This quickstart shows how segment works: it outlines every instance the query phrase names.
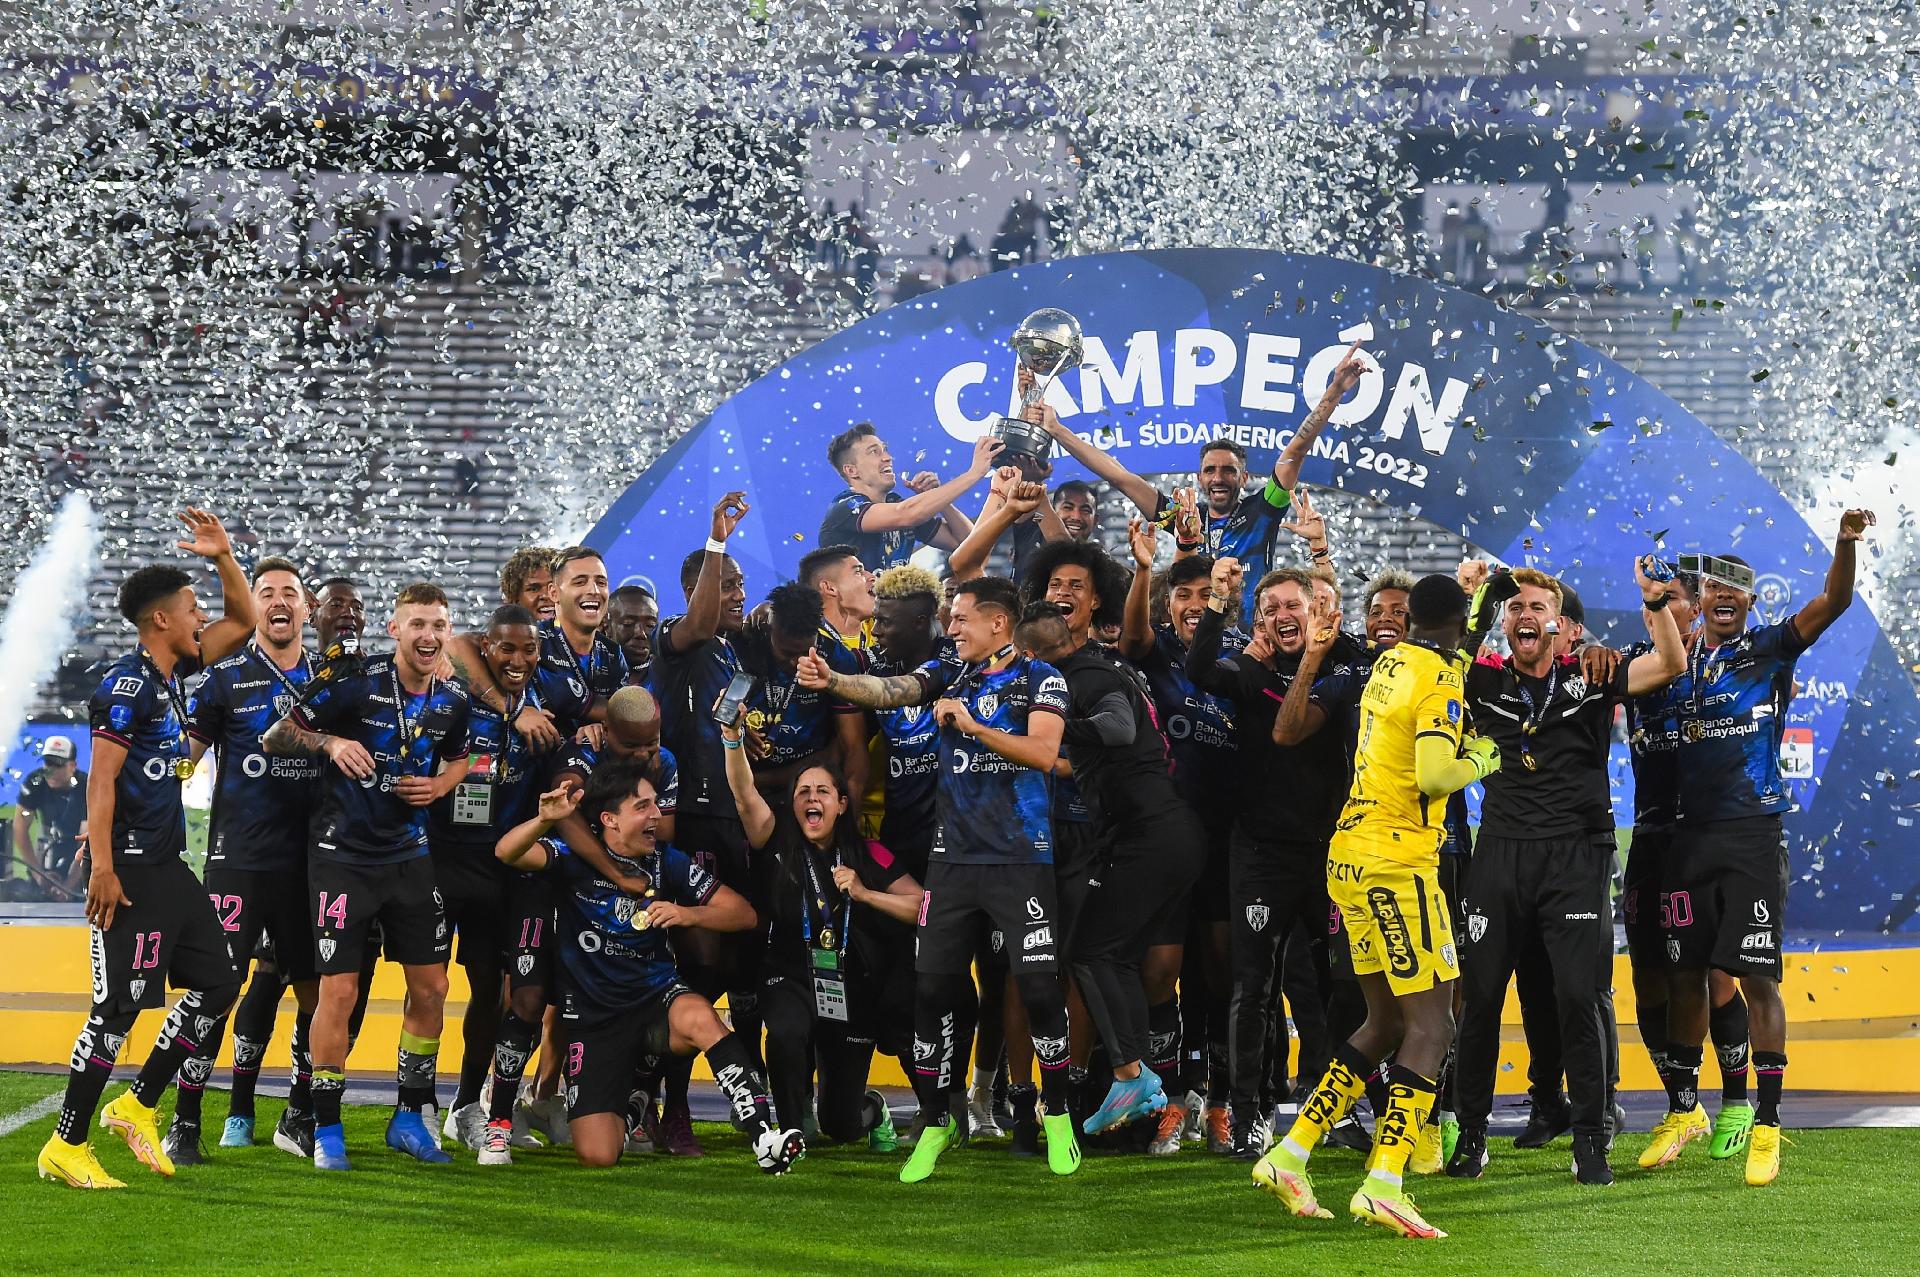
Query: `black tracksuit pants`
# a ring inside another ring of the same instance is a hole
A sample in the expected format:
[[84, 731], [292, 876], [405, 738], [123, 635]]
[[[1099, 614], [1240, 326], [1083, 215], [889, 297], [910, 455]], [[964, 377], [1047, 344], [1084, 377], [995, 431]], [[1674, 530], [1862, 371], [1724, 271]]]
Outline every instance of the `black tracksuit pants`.
[[1097, 883], [1087, 898], [1068, 942], [1071, 967], [1115, 1068], [1133, 1061], [1150, 1061], [1146, 1000], [1139, 967], [1151, 940], [1169, 915], [1184, 909], [1187, 896], [1204, 863], [1205, 849], [1199, 820], [1184, 805], [1142, 826], [1111, 831], [1109, 862], [1096, 870]]
[[[1233, 979], [1229, 1018], [1230, 1089], [1235, 1114], [1245, 1118], [1257, 1113], [1266, 1062], [1274, 988], [1280, 957], [1291, 932], [1308, 939], [1321, 997], [1328, 986], [1326, 940], [1330, 902], [1326, 884], [1326, 842], [1286, 843], [1253, 840], [1237, 830], [1232, 840], [1229, 873], [1229, 919]], [[1328, 1060], [1324, 1013], [1306, 1016], [1321, 1027], [1320, 1042], [1310, 1044], [1303, 1030], [1299, 1076], [1317, 1081]], [[1283, 1036], [1276, 1049], [1286, 1049]], [[1296, 1025], [1303, 1020], [1296, 1008]]]
[[1456, 1053], [1458, 1116], [1463, 1128], [1485, 1129], [1492, 1107], [1500, 1041], [1500, 1017], [1509, 981], [1536, 941], [1550, 968], [1574, 1132], [1602, 1135], [1607, 1099], [1606, 1035], [1601, 1022], [1602, 959], [1610, 951], [1613, 837], [1581, 834], [1541, 839], [1513, 839], [1483, 831], [1476, 842], [1464, 894], [1465, 930], [1462, 955], [1464, 1002]]

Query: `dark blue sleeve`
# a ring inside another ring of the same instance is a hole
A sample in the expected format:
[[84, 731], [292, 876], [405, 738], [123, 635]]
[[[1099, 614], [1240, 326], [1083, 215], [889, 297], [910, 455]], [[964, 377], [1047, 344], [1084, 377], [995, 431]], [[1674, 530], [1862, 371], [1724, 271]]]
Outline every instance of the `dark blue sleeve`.
[[1777, 623], [1761, 627], [1752, 632], [1752, 650], [1758, 655], [1781, 659], [1793, 659], [1810, 648], [1811, 644], [1802, 639], [1792, 619], [1788, 618]]
[[353, 721], [363, 707], [370, 684], [365, 674], [326, 682], [308, 698], [298, 712], [300, 721], [310, 730], [327, 731]]
[[90, 729], [94, 735], [105, 737], [125, 747], [131, 747], [133, 731], [151, 714], [155, 693], [149, 679], [143, 673], [123, 673], [116, 669], [103, 680], [89, 704]]
[[662, 747], [659, 754], [661, 766], [661, 783], [657, 798], [657, 804], [662, 814], [671, 814], [676, 810], [678, 791], [678, 770], [677, 761], [671, 752]]
[[227, 681], [220, 669], [214, 668], [202, 679], [188, 698], [189, 721], [187, 729], [192, 737], [206, 744], [214, 744], [223, 739], [230, 709], [227, 692]]
[[663, 894], [674, 903], [686, 906], [699, 906], [707, 904], [716, 892], [720, 884], [712, 874], [697, 865], [684, 853], [669, 845], [662, 854]]
[[951, 686], [961, 667], [957, 661], [949, 657], [937, 656], [913, 671], [925, 688], [929, 699], [938, 697]]
[[846, 493], [836, 499], [830, 506], [823, 519], [818, 542], [823, 545], [837, 544], [860, 532], [862, 514], [871, 503], [871, 499], [859, 493]]

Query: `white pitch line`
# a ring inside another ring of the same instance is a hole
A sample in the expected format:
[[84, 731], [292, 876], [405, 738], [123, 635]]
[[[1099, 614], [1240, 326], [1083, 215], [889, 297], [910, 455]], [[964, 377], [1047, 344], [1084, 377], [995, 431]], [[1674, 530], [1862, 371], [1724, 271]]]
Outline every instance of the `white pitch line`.
[[5, 1137], [59, 1110], [64, 1097], [63, 1092], [56, 1092], [16, 1112], [0, 1118], [0, 1139]]

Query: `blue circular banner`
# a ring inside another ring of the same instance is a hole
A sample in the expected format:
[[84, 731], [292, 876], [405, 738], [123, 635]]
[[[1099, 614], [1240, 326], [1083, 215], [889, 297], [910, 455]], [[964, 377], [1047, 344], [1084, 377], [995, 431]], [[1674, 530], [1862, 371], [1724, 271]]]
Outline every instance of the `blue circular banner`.
[[[884, 311], [796, 356], [736, 394], [677, 442], [620, 497], [588, 538], [606, 554], [612, 578], [654, 581], [669, 613], [679, 603], [678, 563], [705, 539], [711, 506], [728, 490], [746, 490], [754, 509], [732, 542], [754, 596], [792, 574], [842, 481], [826, 460], [826, 441], [852, 423], [870, 419], [890, 445], [902, 474], [929, 468], [947, 478], [967, 468], [974, 438], [1014, 402], [1014, 359], [1005, 342], [1029, 311], [1051, 305], [1077, 315], [1086, 336], [1086, 360], [1048, 393], [1063, 422], [1140, 474], [1193, 471], [1201, 442], [1225, 434], [1247, 447], [1255, 473], [1269, 469], [1353, 340], [1362, 336], [1375, 365], [1317, 442], [1301, 479], [1365, 495], [1456, 532], [1509, 564], [1534, 563], [1559, 575], [1582, 594], [1591, 632], [1616, 644], [1642, 637], [1630, 560], [1652, 549], [1740, 553], [1760, 572], [1757, 614], [1775, 620], [1820, 590], [1831, 554], [1831, 529], [1815, 533], [1753, 466], [1666, 395], [1606, 356], [1473, 293], [1352, 263], [1262, 250], [1192, 249], [1062, 258], [957, 284]], [[1914, 788], [1904, 766], [1920, 739], [1920, 701], [1866, 606], [1857, 603], [1800, 661], [1783, 762], [1799, 808], [1788, 818], [1795, 881], [1788, 925], [1802, 933], [1909, 929], [1920, 868]], [[1061, 457], [1055, 479], [1077, 471]]]

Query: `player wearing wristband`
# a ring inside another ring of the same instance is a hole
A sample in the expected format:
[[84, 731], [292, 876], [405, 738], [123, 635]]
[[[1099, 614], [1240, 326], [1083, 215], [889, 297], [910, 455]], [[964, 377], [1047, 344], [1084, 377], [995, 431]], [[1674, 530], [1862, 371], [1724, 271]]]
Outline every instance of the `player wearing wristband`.
[[[1232, 439], [1221, 437], [1202, 445], [1197, 476], [1199, 492], [1205, 499], [1196, 540], [1183, 538], [1178, 545], [1180, 554], [1203, 553], [1217, 559], [1233, 557], [1256, 582], [1272, 568], [1275, 543], [1305, 459], [1335, 410], [1373, 366], [1356, 341], [1335, 369], [1320, 400], [1277, 457], [1271, 476], [1257, 492], [1246, 492], [1249, 475], [1246, 449]], [[1051, 437], [1075, 460], [1118, 489], [1152, 522], [1174, 523], [1178, 505], [1104, 451], [1067, 429], [1049, 407], [1043, 420]], [[1248, 595], [1242, 620], [1250, 626], [1258, 600]]]
[[978, 933], [989, 926], [1006, 935], [1016, 983], [1026, 1009], [1041, 1074], [1048, 1164], [1055, 1174], [1073, 1174], [1081, 1157], [1067, 1105], [1068, 1023], [1064, 994], [1056, 977], [1058, 936], [1049, 772], [1057, 763], [1067, 704], [1066, 682], [1049, 664], [1021, 656], [1012, 639], [1019, 594], [1008, 581], [985, 576], [959, 583], [950, 614], [955, 659], [936, 658], [912, 673], [881, 678], [838, 674], [815, 652], [801, 661], [799, 683], [877, 710], [931, 702], [940, 728], [942, 771], [937, 795], [938, 825], [918, 934], [913, 1086], [928, 1119], [913, 1156], [900, 1174], [904, 1183], [925, 1180], [956, 1135], [948, 1104], [965, 1006], [975, 999], [970, 972]]
[[[1551, 966], [1573, 1130], [1574, 1173], [1582, 1185], [1610, 1185], [1607, 1051], [1600, 996], [1612, 927], [1611, 877], [1616, 853], [1607, 770], [1607, 743], [1617, 705], [1670, 683], [1684, 668], [1684, 651], [1661, 583], [1646, 576], [1647, 559], [1633, 565], [1654, 650], [1614, 666], [1607, 678], [1594, 680], [1573, 656], [1556, 652], [1564, 587], [1555, 579], [1529, 567], [1495, 575], [1484, 590], [1487, 597], [1505, 596], [1499, 615], [1512, 657], [1482, 656], [1466, 674], [1467, 700], [1476, 730], [1497, 740], [1505, 762], [1488, 780], [1466, 899], [1464, 1003], [1456, 1063], [1461, 1134], [1446, 1173], [1457, 1178], [1477, 1178], [1487, 1163], [1486, 1129], [1493, 1102], [1501, 1012], [1510, 978], [1528, 948], [1539, 945]], [[1492, 618], [1488, 606], [1472, 619], [1476, 630]]]
[[1327, 865], [1328, 890], [1342, 913], [1354, 969], [1367, 1001], [1367, 1020], [1339, 1049], [1288, 1133], [1253, 1169], [1253, 1179], [1299, 1217], [1331, 1218], [1316, 1200], [1306, 1168], [1313, 1149], [1359, 1100], [1366, 1076], [1390, 1052], [1388, 1105], [1378, 1121], [1366, 1179], [1349, 1204], [1354, 1217], [1413, 1238], [1444, 1237], [1421, 1217], [1401, 1183], [1405, 1168], [1434, 1105], [1437, 1074], [1452, 1036], [1452, 983], [1460, 974], [1447, 904], [1437, 886], [1446, 797], [1497, 768], [1500, 751], [1485, 738], [1463, 739], [1464, 697], [1461, 643], [1466, 617], [1466, 595], [1450, 577], [1423, 578], [1410, 592], [1411, 634], [1377, 659], [1361, 699], [1361, 722], [1352, 786], [1331, 845]]
[[1852, 509], [1843, 512], [1823, 590], [1785, 621], [1748, 630], [1754, 583], [1751, 567], [1731, 556], [1698, 556], [1701, 627], [1680, 692], [1678, 819], [1663, 891], [1668, 917], [1668, 955], [1674, 969], [1668, 1020], [1669, 1056], [1682, 1089], [1696, 1090], [1703, 1043], [1711, 1024], [1708, 969], [1737, 976], [1751, 1011], [1752, 1061], [1756, 1077], [1755, 1113], [1744, 1175], [1749, 1186], [1769, 1185], [1779, 1174], [1781, 1136], [1778, 1111], [1786, 1062], [1786, 1013], [1780, 990], [1788, 866], [1782, 815], [1793, 803], [1781, 771], [1781, 744], [1797, 658], [1833, 625], [1854, 600], [1857, 545], [1876, 521], [1872, 511]]

